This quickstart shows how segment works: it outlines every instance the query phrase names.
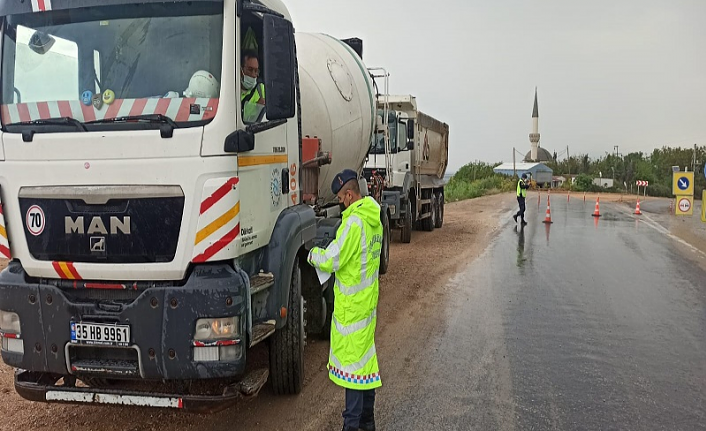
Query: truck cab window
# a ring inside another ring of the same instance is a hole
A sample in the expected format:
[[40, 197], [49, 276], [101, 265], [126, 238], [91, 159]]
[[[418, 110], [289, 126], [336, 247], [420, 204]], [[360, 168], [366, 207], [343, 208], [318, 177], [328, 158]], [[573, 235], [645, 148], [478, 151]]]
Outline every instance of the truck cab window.
[[262, 78], [263, 59], [262, 50], [262, 19], [253, 13], [243, 19], [243, 30], [241, 38], [240, 73], [239, 71], [240, 83], [241, 116], [245, 124], [251, 124], [263, 121], [265, 114], [266, 99], [265, 88]]
[[407, 130], [406, 123], [402, 121], [400, 121], [398, 125], [398, 144], [401, 150], [407, 150]]

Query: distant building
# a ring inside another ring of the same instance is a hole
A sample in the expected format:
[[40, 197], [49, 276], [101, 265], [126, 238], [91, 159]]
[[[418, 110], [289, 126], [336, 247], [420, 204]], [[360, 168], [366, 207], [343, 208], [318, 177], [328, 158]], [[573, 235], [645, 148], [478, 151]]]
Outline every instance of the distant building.
[[495, 173], [508, 176], [512, 176], [516, 173], [519, 178], [523, 173], [527, 173], [540, 187], [547, 187], [551, 185], [553, 170], [541, 163], [516, 163], [513, 167], [513, 163], [504, 163], [492, 169]]
[[[553, 157], [551, 153], [547, 150], [541, 147], [537, 147], [537, 157], [536, 162], [549, 162], [553, 161]], [[531, 151], [525, 155], [524, 162], [531, 162], [536, 160], [531, 159]]]
[[605, 188], [612, 188], [614, 185], [614, 180], [611, 178], [594, 178], [593, 180], [593, 184]]
[[566, 177], [562, 176], [553, 176], [552, 179], [552, 188], [557, 188], [562, 187], [565, 182], [567, 181]]

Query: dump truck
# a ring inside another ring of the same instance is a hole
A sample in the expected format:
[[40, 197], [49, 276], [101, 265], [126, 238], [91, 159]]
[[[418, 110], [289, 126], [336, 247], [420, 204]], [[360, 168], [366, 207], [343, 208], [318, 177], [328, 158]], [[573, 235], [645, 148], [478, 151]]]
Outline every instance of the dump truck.
[[376, 131], [369, 155], [364, 168], [364, 175], [369, 184], [381, 184], [381, 201], [387, 204], [391, 227], [399, 230], [402, 243], [410, 243], [413, 229], [429, 231], [442, 227], [444, 218], [444, 177], [448, 164], [448, 148], [449, 126], [418, 109], [415, 96], [381, 94], [378, 98], [378, 124], [383, 124]]
[[[0, 332], [2, 361], [16, 369], [15, 390], [26, 399], [44, 402], [95, 403], [191, 409], [198, 411], [220, 410], [242, 396], [254, 396], [269, 379], [275, 394], [299, 394], [304, 374], [304, 348], [307, 335], [325, 337], [331, 324], [335, 276], [321, 282], [305, 259], [311, 247], [331, 242], [341, 221], [341, 208], [330, 188], [334, 175], [345, 167], [361, 172], [373, 136], [377, 102], [373, 79], [362, 60], [362, 41], [295, 32], [288, 9], [280, 0], [43, 0], [0, 2], [2, 41], [0, 179], [0, 256], [12, 259], [0, 276]], [[257, 77], [262, 103], [259, 119], [245, 122], [241, 101], [248, 92], [240, 81], [246, 72]], [[251, 348], [266, 341], [270, 358], [268, 368], [246, 367]], [[255, 52], [260, 64], [244, 63]], [[377, 237], [364, 247], [377, 247]], [[381, 219], [388, 213], [382, 203]]]

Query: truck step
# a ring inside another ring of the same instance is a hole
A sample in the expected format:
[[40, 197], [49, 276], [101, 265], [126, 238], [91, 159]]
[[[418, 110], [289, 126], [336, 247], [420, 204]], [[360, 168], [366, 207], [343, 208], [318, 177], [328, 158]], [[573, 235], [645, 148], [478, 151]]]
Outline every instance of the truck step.
[[431, 217], [431, 212], [427, 212], [429, 213], [424, 213], [419, 216], [417, 220], [420, 220], [425, 219]]
[[431, 203], [431, 199], [420, 199], [418, 202], [423, 205], [425, 204], [429, 204]]
[[272, 319], [271, 321], [269, 321], [253, 325], [252, 330], [252, 336], [250, 344], [251, 347], [266, 339], [275, 332], [275, 323]]
[[274, 276], [270, 273], [262, 273], [255, 275], [250, 278], [250, 292], [252, 296], [267, 289], [274, 285]]

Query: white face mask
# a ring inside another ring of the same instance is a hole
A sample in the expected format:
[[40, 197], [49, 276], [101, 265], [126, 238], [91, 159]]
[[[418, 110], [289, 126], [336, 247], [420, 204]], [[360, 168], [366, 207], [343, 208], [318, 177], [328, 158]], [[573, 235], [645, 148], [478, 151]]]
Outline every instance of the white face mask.
[[251, 77], [244, 74], [243, 79], [243, 83], [242, 81], [243, 87], [247, 90], [251, 90], [256, 86], [257, 82], [256, 78]]

